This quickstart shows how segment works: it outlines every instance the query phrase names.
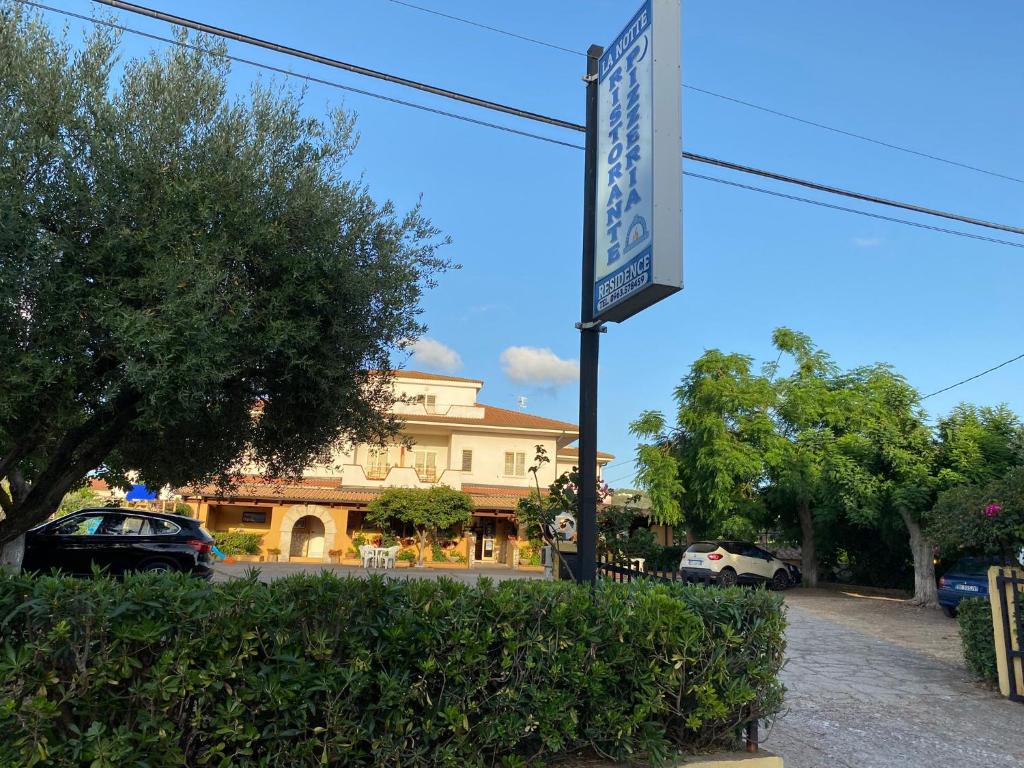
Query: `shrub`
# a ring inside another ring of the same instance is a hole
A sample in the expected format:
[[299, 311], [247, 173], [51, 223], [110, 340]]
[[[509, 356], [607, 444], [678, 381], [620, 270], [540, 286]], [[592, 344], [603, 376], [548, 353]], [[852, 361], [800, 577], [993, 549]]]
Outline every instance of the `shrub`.
[[440, 543], [434, 542], [431, 548], [431, 554], [433, 562], [448, 562], [449, 558]]
[[958, 607], [958, 623], [967, 667], [976, 677], [995, 684], [998, 680], [993, 624], [990, 604], [988, 599], [970, 598], [961, 601]]
[[417, 553], [411, 549], [402, 549], [397, 556], [397, 560], [407, 562], [413, 563], [417, 561]]
[[0, 666], [0, 765], [97, 766], [404, 766], [537, 765], [560, 753], [589, 745], [616, 757], [646, 753], [656, 763], [676, 747], [693, 750], [734, 743], [744, 721], [772, 716], [780, 710], [784, 620], [778, 596], [763, 590], [718, 590], [647, 583], [601, 584], [594, 588], [544, 581], [479, 582], [475, 587], [451, 580], [343, 579], [326, 573], [297, 575], [262, 584], [254, 575], [224, 583], [202, 583], [183, 574], [138, 574], [121, 580], [0, 575], [0, 619], [6, 646]]
[[658, 571], [673, 571], [678, 570], [686, 546], [666, 546], [661, 548], [655, 557], [652, 564], [648, 564], [651, 569]]
[[227, 532], [217, 532], [213, 533], [216, 546], [226, 555], [259, 555], [264, 534], [241, 531], [229, 531]]

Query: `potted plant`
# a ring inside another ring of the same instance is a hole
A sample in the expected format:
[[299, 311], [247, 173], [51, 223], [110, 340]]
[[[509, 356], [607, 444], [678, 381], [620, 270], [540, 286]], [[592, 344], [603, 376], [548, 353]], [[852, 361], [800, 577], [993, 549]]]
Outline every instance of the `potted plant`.
[[278, 548], [268, 548], [267, 553], [269, 562], [278, 562], [279, 556], [281, 554], [281, 550]]
[[331, 549], [328, 553], [331, 562], [336, 564], [340, 562], [345, 550], [340, 549]]

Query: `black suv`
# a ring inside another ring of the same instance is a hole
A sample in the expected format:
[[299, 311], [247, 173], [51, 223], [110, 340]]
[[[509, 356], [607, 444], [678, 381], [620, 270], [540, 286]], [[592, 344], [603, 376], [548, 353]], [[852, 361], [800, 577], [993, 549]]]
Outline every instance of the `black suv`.
[[55, 568], [67, 574], [84, 575], [91, 574], [93, 563], [114, 576], [131, 571], [183, 571], [205, 579], [211, 578], [210, 557], [213, 539], [201, 526], [199, 522], [189, 517], [124, 508], [105, 507], [85, 509], [46, 523], [29, 531], [26, 536], [23, 571], [48, 572]]

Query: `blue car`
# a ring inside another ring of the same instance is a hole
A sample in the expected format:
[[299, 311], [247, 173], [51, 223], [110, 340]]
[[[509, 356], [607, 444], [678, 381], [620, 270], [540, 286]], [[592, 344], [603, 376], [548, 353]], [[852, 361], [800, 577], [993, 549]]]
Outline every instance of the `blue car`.
[[966, 598], [988, 598], [988, 570], [991, 566], [1004, 564], [999, 558], [978, 556], [976, 557], [964, 557], [957, 561], [954, 566], [939, 579], [938, 592], [938, 602], [944, 613], [950, 617], [954, 617], [960, 601]]

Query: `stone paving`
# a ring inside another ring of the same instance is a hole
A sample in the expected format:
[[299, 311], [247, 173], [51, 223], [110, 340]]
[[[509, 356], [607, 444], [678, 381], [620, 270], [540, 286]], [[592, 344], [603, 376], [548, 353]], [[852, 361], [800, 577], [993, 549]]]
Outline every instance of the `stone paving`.
[[[857, 599], [834, 595], [826, 600], [804, 597], [799, 590], [786, 595], [789, 606], [788, 661], [782, 678], [787, 686], [787, 711], [765, 736], [764, 747], [784, 757], [786, 768], [1017, 768], [1024, 766], [1024, 705], [1013, 703], [975, 683], [961, 663], [945, 660], [923, 648], [913, 649], [884, 638], [888, 625], [896, 638], [913, 636], [915, 623], [920, 633], [934, 633], [935, 612], [924, 612], [896, 603], [881, 611], [873, 604], [867, 612], [877, 617], [866, 632]], [[944, 618], [955, 637], [955, 622]], [[860, 630], [848, 625], [862, 623]]]

